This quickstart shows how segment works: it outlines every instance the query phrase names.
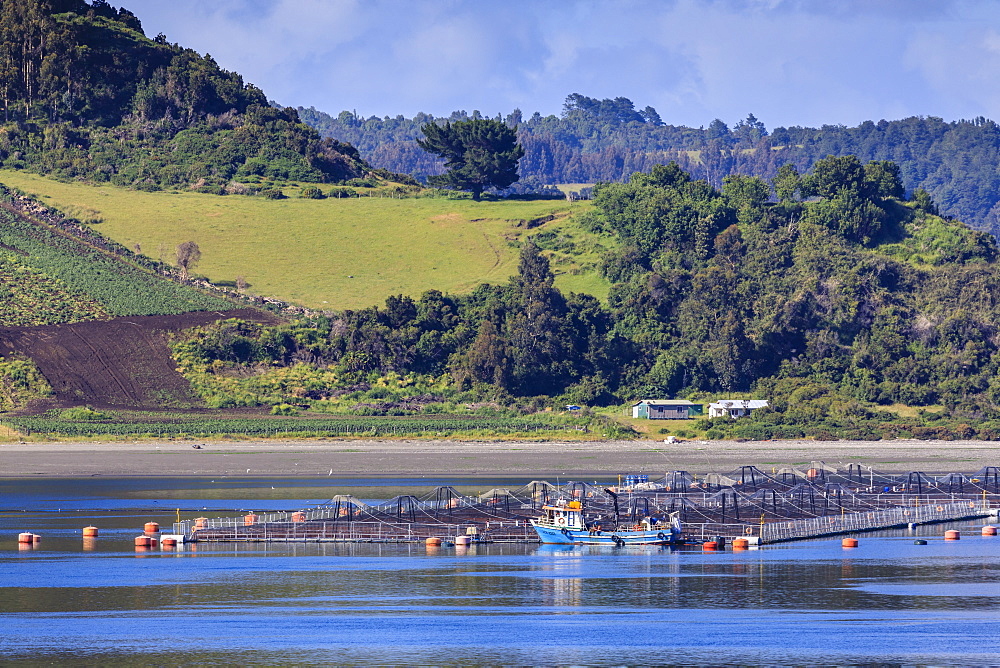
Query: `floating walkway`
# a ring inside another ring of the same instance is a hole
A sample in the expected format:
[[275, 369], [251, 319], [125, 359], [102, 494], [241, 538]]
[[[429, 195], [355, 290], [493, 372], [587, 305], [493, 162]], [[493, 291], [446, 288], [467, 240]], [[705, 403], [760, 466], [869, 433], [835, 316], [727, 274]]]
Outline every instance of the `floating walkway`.
[[588, 523], [608, 527], [629, 527], [644, 518], [680, 513], [685, 537], [694, 544], [721, 537], [725, 543], [741, 537], [756, 545], [916, 525], [996, 516], [1000, 503], [1000, 468], [990, 466], [970, 474], [954, 473], [932, 476], [919, 472], [885, 475], [856, 463], [839, 470], [815, 461], [808, 469], [776, 468], [769, 473], [748, 465], [726, 474], [695, 475], [685, 471], [667, 472], [663, 478], [628, 477], [625, 484], [603, 486], [578, 481], [557, 485], [539, 479], [516, 489], [494, 489], [477, 496], [463, 495], [451, 487], [437, 487], [421, 497], [402, 495], [375, 505], [341, 494], [321, 506], [289, 513], [247, 514], [241, 517], [201, 518], [175, 523], [172, 531], [188, 542], [347, 542], [412, 543], [435, 539], [472, 543], [539, 542], [529, 520], [539, 516], [541, 507], [558, 498], [576, 499], [582, 503]]
[[996, 516], [997, 508], [991, 508], [988, 501], [951, 502], [908, 508], [898, 508], [860, 513], [851, 513], [783, 522], [766, 523], [757, 527], [758, 543], [772, 543], [846, 534], [851, 534], [914, 525], [948, 522]]

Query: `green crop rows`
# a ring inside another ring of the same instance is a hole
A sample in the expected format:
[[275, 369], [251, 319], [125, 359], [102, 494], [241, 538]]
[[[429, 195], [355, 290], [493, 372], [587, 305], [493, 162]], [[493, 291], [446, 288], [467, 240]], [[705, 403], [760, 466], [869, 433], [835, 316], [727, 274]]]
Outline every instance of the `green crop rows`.
[[560, 427], [539, 421], [526, 419], [439, 418], [435, 419], [368, 418], [326, 419], [211, 419], [176, 422], [76, 422], [47, 418], [18, 417], [5, 419], [4, 423], [26, 436], [34, 434], [47, 434], [69, 436], [134, 436], [138, 435], [167, 436], [183, 435], [194, 436], [227, 435], [272, 436], [291, 434], [301, 434], [339, 436], [365, 436], [474, 431], [478, 432], [511, 433], [556, 429]]
[[231, 308], [232, 304], [154, 275], [138, 267], [116, 259], [45, 227], [28, 222], [6, 211], [0, 211], [0, 242], [12, 257], [16, 255], [18, 264], [29, 267], [67, 286], [71, 293], [87, 295], [114, 316], [175, 314], [191, 311]]
[[0, 311], [0, 326], [14, 327], [52, 324], [104, 318], [108, 317], [107, 311], [87, 296], [69, 290], [65, 284], [17, 261], [17, 255], [0, 248], [0, 303], [3, 307]]

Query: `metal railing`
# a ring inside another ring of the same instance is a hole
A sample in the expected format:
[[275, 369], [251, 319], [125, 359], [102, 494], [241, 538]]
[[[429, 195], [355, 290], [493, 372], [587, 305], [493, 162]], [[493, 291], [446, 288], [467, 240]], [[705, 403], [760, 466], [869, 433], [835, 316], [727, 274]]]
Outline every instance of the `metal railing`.
[[[376, 521], [311, 521], [261, 521], [249, 524], [222, 519], [205, 521], [200, 527], [197, 521], [187, 521], [174, 524], [174, 533], [184, 535], [186, 540], [218, 542], [375, 542], [382, 543], [419, 542], [429, 537], [452, 538], [469, 535], [475, 542], [522, 542], [538, 539], [533, 528], [526, 521], [492, 521], [484, 524], [414, 523], [392, 523]], [[468, 534], [469, 527], [475, 528], [475, 533]]]
[[982, 500], [971, 500], [962, 502], [931, 504], [920, 506], [897, 508], [781, 522], [766, 523], [758, 526], [750, 525], [750, 535], [758, 535], [761, 543], [768, 543], [847, 533], [868, 531], [912, 524], [941, 522], [988, 516], [992, 514], [989, 503]]

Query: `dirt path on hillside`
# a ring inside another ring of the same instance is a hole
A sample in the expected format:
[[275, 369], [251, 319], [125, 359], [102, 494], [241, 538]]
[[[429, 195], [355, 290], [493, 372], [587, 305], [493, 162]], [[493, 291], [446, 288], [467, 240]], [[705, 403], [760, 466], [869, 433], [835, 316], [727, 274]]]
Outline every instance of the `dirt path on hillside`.
[[694, 473], [729, 472], [743, 465], [754, 465], [766, 471], [789, 464], [801, 469], [816, 460], [843, 469], [849, 463], [860, 463], [882, 472], [974, 472], [985, 466], [1000, 466], [1000, 443], [976, 441], [853, 441], [690, 442], [670, 445], [649, 441], [542, 443], [506, 442], [316, 440], [312, 441], [240, 442], [184, 441], [96, 443], [0, 443], [0, 477], [26, 476], [247, 475], [304, 476], [485, 476], [589, 478], [641, 472], [656, 476], [672, 470], [686, 470]]

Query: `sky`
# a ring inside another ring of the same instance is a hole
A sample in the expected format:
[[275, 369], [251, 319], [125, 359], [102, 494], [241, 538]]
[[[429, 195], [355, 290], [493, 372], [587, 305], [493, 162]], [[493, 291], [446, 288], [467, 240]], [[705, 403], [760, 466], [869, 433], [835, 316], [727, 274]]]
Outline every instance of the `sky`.
[[326, 0], [115, 0], [138, 15], [148, 36], [163, 32], [170, 41], [213, 56], [223, 68], [238, 72], [281, 105], [311, 107], [335, 115], [346, 109], [367, 117], [480, 111], [489, 117], [519, 109], [524, 113], [560, 114], [566, 96], [574, 92], [596, 98], [628, 97], [638, 109], [652, 105], [667, 124], [700, 127], [718, 118], [732, 126], [752, 113], [770, 129], [780, 126], [858, 125], [861, 121], [926, 116], [955, 120], [983, 116], [1000, 121], [1000, 0]]

